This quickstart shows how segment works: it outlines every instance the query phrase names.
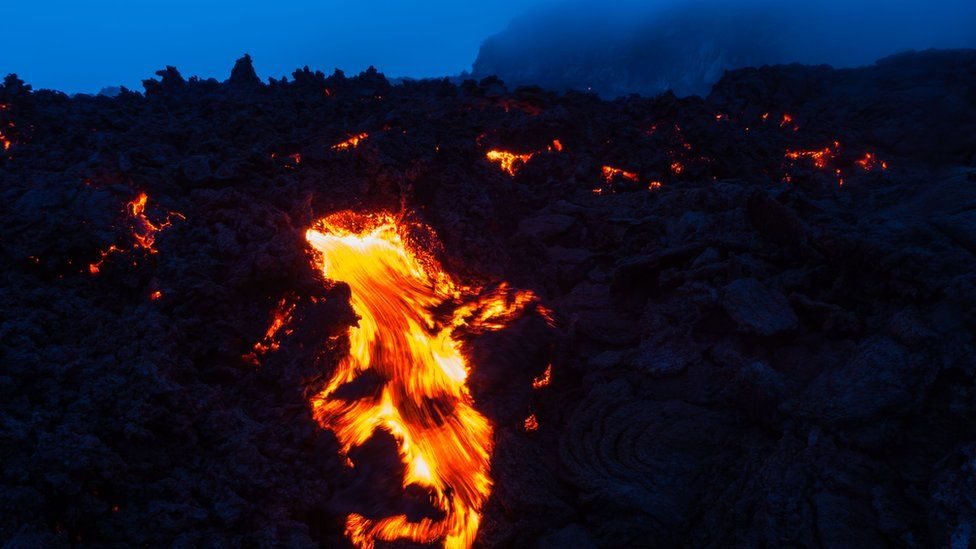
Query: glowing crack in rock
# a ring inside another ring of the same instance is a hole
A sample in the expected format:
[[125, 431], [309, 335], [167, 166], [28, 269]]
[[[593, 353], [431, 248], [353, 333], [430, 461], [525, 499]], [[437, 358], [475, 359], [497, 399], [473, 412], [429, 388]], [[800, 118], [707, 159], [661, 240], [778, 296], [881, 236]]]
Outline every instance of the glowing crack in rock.
[[498, 150], [489, 150], [486, 155], [487, 159], [492, 162], [498, 164], [501, 169], [513, 177], [518, 170], [533, 157], [536, 153], [527, 153], [521, 154]]
[[[348, 461], [350, 450], [367, 442], [378, 431], [386, 431], [396, 439], [400, 459], [405, 468], [403, 488], [414, 485], [424, 488], [444, 517], [411, 520], [404, 514], [376, 519], [353, 513], [347, 516], [345, 532], [357, 547], [372, 548], [377, 541], [442, 542], [447, 548], [470, 548], [477, 534], [481, 511], [492, 489], [489, 466], [493, 443], [493, 426], [476, 409], [466, 384], [470, 366], [455, 331], [473, 334], [503, 328], [533, 304], [545, 317], [533, 293], [513, 290], [504, 284], [489, 292], [456, 284], [431, 256], [410, 242], [408, 225], [388, 214], [361, 215], [342, 211], [316, 223], [305, 236], [316, 253], [316, 264], [328, 279], [345, 282], [351, 288], [351, 304], [360, 321], [348, 331], [350, 354], [342, 359], [325, 388], [310, 400], [314, 418], [322, 427], [334, 432]], [[381, 388], [354, 400], [340, 389], [368, 372], [381, 381]]]
[[[149, 198], [145, 192], [139, 194], [133, 200], [126, 205], [127, 221], [129, 226], [132, 243], [131, 250], [141, 248], [151, 255], [159, 252], [155, 247], [155, 241], [158, 233], [172, 226], [173, 219], [185, 220], [185, 216], [177, 212], [167, 212], [165, 217], [160, 221], [154, 221], [147, 216], [146, 207]], [[94, 275], [98, 274], [107, 258], [112, 255], [126, 250], [112, 243], [107, 249], [101, 251], [99, 260], [89, 264], [89, 272]]]
[[[505, 172], [512, 176], [535, 156], [544, 151], [537, 151], [526, 153], [515, 153], [508, 151], [496, 149], [492, 149], [486, 153], [486, 157], [490, 162], [495, 163]], [[559, 139], [554, 139], [546, 148], [544, 152], [553, 153], [561, 153], [565, 147]], [[481, 137], [477, 140], [480, 144]]]
[[254, 365], [259, 365], [261, 357], [267, 353], [277, 351], [280, 346], [279, 335], [282, 331], [286, 335], [290, 335], [292, 331], [288, 326], [291, 322], [294, 311], [296, 307], [296, 302], [290, 302], [287, 298], [282, 298], [278, 303], [272, 314], [272, 320], [262, 339], [253, 345], [252, 351], [242, 356], [244, 360]]
[[887, 162], [879, 159], [875, 154], [868, 152], [861, 158], [854, 162], [865, 171], [881, 170], [882, 171], [887, 170], [888, 166]]
[[833, 160], [836, 156], [840, 147], [839, 143], [835, 141], [832, 146], [829, 146], [822, 149], [814, 150], [788, 150], [785, 154], [785, 158], [796, 161], [803, 158], [807, 158], [812, 160], [814, 167], [821, 169], [827, 168], [829, 162]]
[[610, 166], [602, 166], [602, 174], [606, 182], [609, 184], [613, 183], [618, 178], [622, 178], [634, 182], [638, 181], [638, 176], [636, 173], [627, 171]]
[[543, 374], [535, 378], [532, 383], [532, 387], [537, 390], [546, 387], [550, 385], [551, 381], [552, 370], [552, 366], [553, 365], [549, 364]]
[[352, 136], [345, 140], [332, 146], [332, 150], [347, 150], [357, 148], [361, 142], [368, 138], [368, 133], [364, 132]]

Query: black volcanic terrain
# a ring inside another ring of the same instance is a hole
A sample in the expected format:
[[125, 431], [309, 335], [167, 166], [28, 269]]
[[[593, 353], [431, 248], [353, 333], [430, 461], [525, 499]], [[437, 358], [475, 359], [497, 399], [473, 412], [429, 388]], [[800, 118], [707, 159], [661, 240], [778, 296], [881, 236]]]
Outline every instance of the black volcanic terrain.
[[[451, 276], [474, 285], [508, 284], [537, 293], [554, 322], [527, 315], [501, 330], [465, 339], [474, 406], [494, 424], [493, 488], [481, 520], [477, 545], [488, 547], [703, 546], [967, 546], [976, 538], [976, 51], [935, 51], [898, 55], [861, 69], [782, 66], [728, 72], [706, 98], [635, 97], [606, 102], [592, 95], [508, 88], [498, 80], [391, 84], [374, 70], [352, 77], [300, 70], [289, 80], [260, 82], [245, 57], [227, 82], [183, 78], [174, 67], [114, 98], [35, 91], [12, 75], [0, 89], [0, 545], [11, 548], [72, 546], [343, 546], [346, 515], [383, 516], [406, 506], [413, 520], [436, 514], [403, 491], [395, 441], [382, 434], [353, 451], [356, 468], [346, 467], [334, 435], [313, 421], [309, 402], [349, 350], [346, 333], [356, 322], [346, 284], [327, 282], [313, 264], [305, 231], [324, 216], [343, 210], [404, 214], [434, 229], [439, 245], [430, 248]], [[288, 303], [287, 329], [269, 330]], [[551, 364], [550, 380], [533, 385]]]

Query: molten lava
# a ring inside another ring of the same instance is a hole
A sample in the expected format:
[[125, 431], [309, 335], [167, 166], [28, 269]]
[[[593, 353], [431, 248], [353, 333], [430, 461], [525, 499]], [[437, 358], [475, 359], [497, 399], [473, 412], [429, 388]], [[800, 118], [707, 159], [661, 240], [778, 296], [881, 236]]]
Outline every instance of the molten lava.
[[534, 378], [532, 385], [533, 389], [537, 390], [548, 386], [551, 382], [552, 369], [552, 365], [549, 364], [544, 372], [541, 376]]
[[[286, 299], [282, 297], [272, 314], [272, 320], [262, 340], [254, 344], [250, 353], [244, 355], [242, 358], [251, 364], [258, 365], [260, 357], [270, 352], [276, 351], [280, 345], [278, 338], [279, 333], [290, 323], [296, 306], [294, 302], [290, 302]], [[286, 335], [291, 333], [291, 329], [284, 329]]]
[[519, 168], [526, 163], [533, 157], [535, 153], [528, 153], [520, 154], [498, 150], [489, 150], [486, 155], [487, 159], [492, 162], [497, 163], [503, 171], [507, 172], [509, 175], [514, 176]]
[[128, 209], [133, 225], [133, 229], [132, 236], [135, 241], [137, 247], [141, 247], [151, 253], [156, 253], [157, 251], [154, 247], [156, 234], [172, 225], [172, 220], [174, 217], [182, 220], [186, 218], [182, 214], [175, 212], [169, 212], [167, 216], [160, 222], [153, 222], [145, 215], [145, 207], [149, 197], [144, 193], [140, 193], [137, 198], [128, 204]]
[[[486, 153], [487, 160], [498, 164], [501, 169], [512, 176], [533, 157], [543, 151], [537, 151], [526, 153], [514, 153], [502, 150], [492, 149]], [[559, 139], [554, 139], [551, 143], [546, 146], [545, 152], [552, 153], [561, 153], [564, 147], [562, 143]], [[485, 134], [478, 137], [477, 142], [480, 144]]]
[[836, 157], [839, 146], [839, 142], [834, 142], [832, 147], [830, 146], [817, 150], [788, 150], [785, 155], [789, 160], [798, 160], [802, 158], [808, 158], [812, 160], [815, 167], [821, 169], [827, 168], [830, 161]]
[[[9, 150], [12, 146], [13, 142], [11, 138], [5, 135], [2, 129], [0, 129], [0, 147], [5, 151]], [[14, 127], [14, 124], [12, 122], [7, 124], [10, 127]]]
[[[177, 212], [167, 212], [166, 216], [160, 221], [153, 221], [145, 213], [148, 196], [144, 193], [139, 193], [135, 199], [127, 204], [126, 209], [131, 238], [133, 242], [132, 249], [141, 248], [151, 255], [158, 252], [154, 246], [157, 234], [171, 226], [174, 218], [184, 220], [184, 216]], [[103, 263], [109, 256], [117, 252], [126, 251], [114, 244], [100, 252], [99, 260], [89, 265], [89, 273], [98, 274]]]
[[356, 148], [360, 143], [362, 141], [368, 138], [368, 133], [364, 132], [355, 135], [331, 147], [334, 150], [346, 150]]
[[[327, 277], [350, 285], [352, 306], [359, 318], [359, 326], [349, 330], [350, 355], [342, 360], [325, 388], [310, 400], [314, 416], [321, 426], [334, 432], [347, 459], [350, 450], [365, 443], [380, 429], [394, 436], [404, 468], [403, 488], [414, 485], [424, 488], [444, 518], [411, 521], [406, 514], [372, 519], [353, 512], [346, 519], [346, 533], [355, 545], [369, 549], [378, 541], [408, 540], [417, 543], [443, 542], [447, 548], [471, 547], [477, 533], [481, 510], [490, 494], [489, 462], [493, 444], [491, 423], [474, 409], [466, 381], [470, 369], [455, 330], [470, 334], [502, 328], [537, 299], [529, 292], [517, 292], [502, 284], [492, 292], [457, 285], [435, 260], [410, 244], [408, 226], [389, 214], [357, 215], [345, 212], [321, 220], [305, 235], [317, 253], [317, 263]], [[381, 379], [381, 387], [354, 400], [342, 388], [369, 372], [372, 379]]]
[[634, 182], [638, 181], [638, 176], [635, 172], [630, 172], [610, 166], [602, 166], [602, 174], [607, 183], [610, 184], [614, 182], [617, 178], [622, 178]]
[[861, 167], [865, 171], [871, 171], [879, 169], [883, 171], [888, 168], [887, 162], [878, 159], [878, 157], [872, 153], [865, 153], [865, 156], [857, 160], [856, 164]]

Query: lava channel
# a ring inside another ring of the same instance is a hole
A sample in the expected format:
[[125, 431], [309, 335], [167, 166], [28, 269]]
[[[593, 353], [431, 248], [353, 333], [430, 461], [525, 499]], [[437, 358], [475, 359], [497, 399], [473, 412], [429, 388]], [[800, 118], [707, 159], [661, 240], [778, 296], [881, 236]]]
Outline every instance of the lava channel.
[[[323, 390], [310, 400], [315, 420], [324, 428], [334, 432], [348, 461], [350, 450], [367, 442], [380, 429], [394, 436], [404, 468], [403, 488], [413, 485], [423, 487], [443, 516], [412, 521], [405, 514], [372, 519], [354, 512], [346, 517], [346, 534], [356, 546], [369, 549], [378, 541], [442, 542], [448, 548], [469, 548], [475, 540], [483, 507], [491, 492], [490, 460], [493, 444], [493, 426], [475, 407], [466, 383], [470, 367], [455, 332], [477, 333], [502, 328], [533, 303], [544, 316], [545, 312], [531, 292], [511, 290], [504, 284], [489, 292], [456, 284], [434, 259], [410, 243], [404, 223], [387, 214], [361, 215], [342, 211], [318, 222], [305, 235], [316, 252], [316, 262], [327, 278], [347, 283], [351, 290], [351, 304], [359, 319], [358, 326], [349, 329], [350, 354], [341, 361]], [[382, 381], [382, 388], [367, 396], [349, 401], [339, 389], [368, 372]], [[454, 310], [449, 314], [433, 314], [446, 308]]]

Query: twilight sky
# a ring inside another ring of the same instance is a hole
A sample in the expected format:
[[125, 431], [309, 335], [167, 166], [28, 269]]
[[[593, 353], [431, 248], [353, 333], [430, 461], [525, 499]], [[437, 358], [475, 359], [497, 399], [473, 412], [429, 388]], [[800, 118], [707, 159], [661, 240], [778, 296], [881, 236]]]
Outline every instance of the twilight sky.
[[[531, 54], [533, 41], [556, 37], [556, 57], [566, 54], [561, 45], [599, 47], [596, 35], [600, 29], [614, 33], [639, 32], [647, 18], [663, 16], [678, 5], [704, 14], [759, 8], [782, 16], [781, 43], [768, 45], [771, 62], [796, 61], [844, 65], [868, 63], [881, 56], [909, 48], [976, 46], [976, 0], [344, 0], [0, 0], [0, 77], [12, 71], [36, 88], [51, 88], [69, 92], [98, 92], [103, 86], [122, 85], [141, 91], [141, 81], [168, 65], [175, 65], [183, 74], [226, 79], [235, 59], [250, 52], [260, 77], [282, 77], [303, 66], [330, 73], [336, 66], [354, 75], [372, 64], [389, 76], [428, 77], [454, 75], [471, 68], [483, 40], [506, 29], [514, 18], [535, 23], [512, 35], [520, 62], [529, 54], [534, 63], [544, 59], [542, 54]], [[755, 29], [732, 28], [717, 31], [735, 36]], [[566, 26], [564, 19], [580, 22]], [[690, 49], [708, 44], [689, 44]]]
[[36, 88], [51, 88], [69, 92], [96, 92], [104, 86], [122, 84], [141, 91], [140, 81], [167, 65], [175, 65], [183, 74], [226, 79], [235, 59], [247, 51], [253, 58], [260, 77], [281, 77], [304, 65], [329, 73], [336, 67], [355, 74], [372, 64], [390, 76], [444, 76], [470, 69], [483, 39], [504, 29], [514, 16], [546, 0], [493, 0], [489, 3], [469, 0], [275, 0], [11, 0], [0, 8], [2, 26], [0, 52], [0, 76], [13, 72]]

